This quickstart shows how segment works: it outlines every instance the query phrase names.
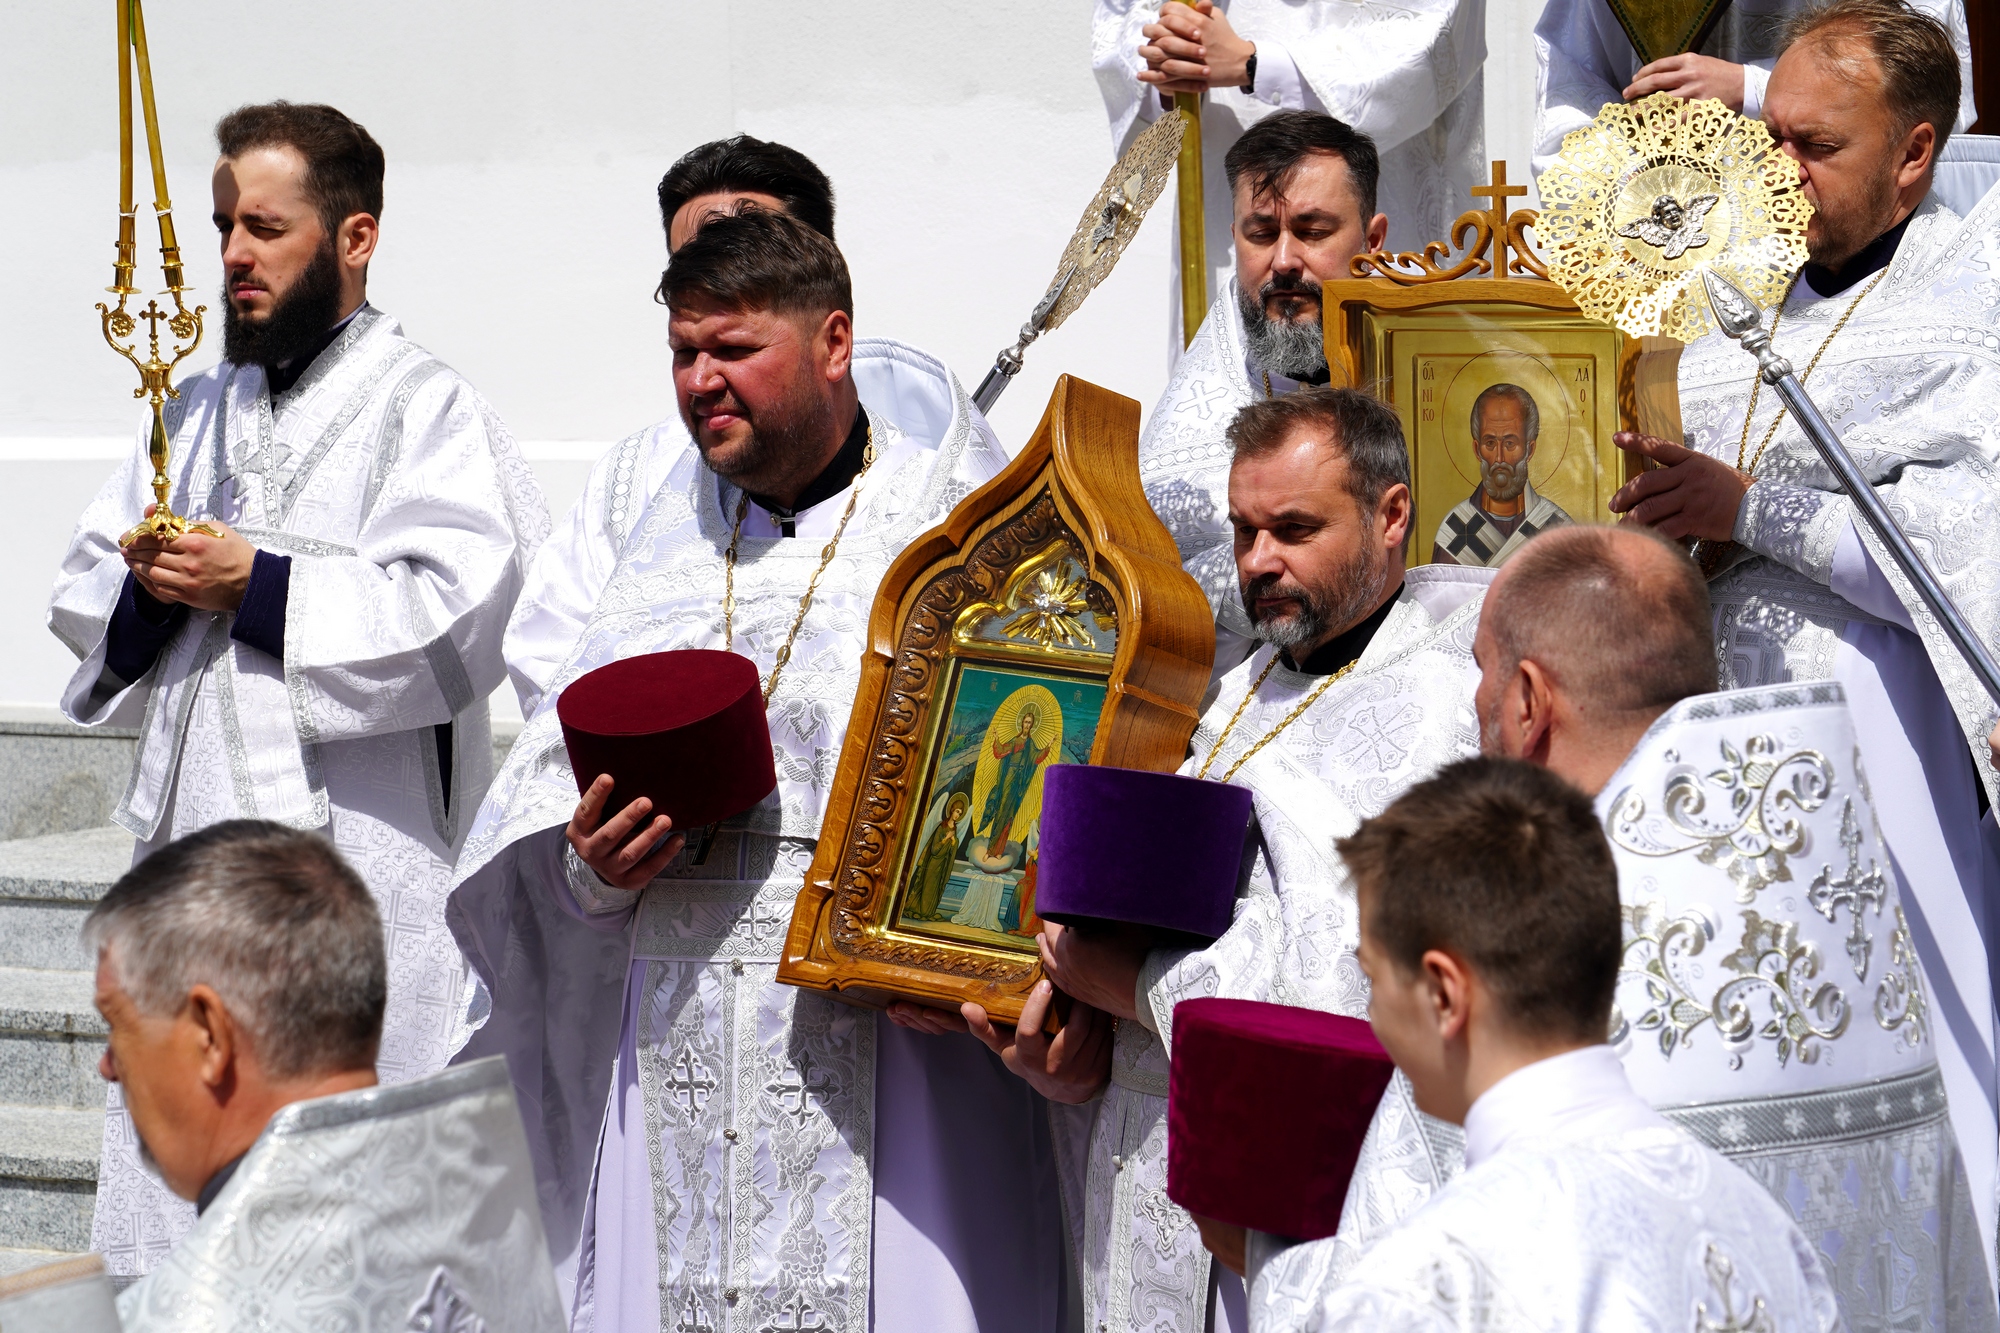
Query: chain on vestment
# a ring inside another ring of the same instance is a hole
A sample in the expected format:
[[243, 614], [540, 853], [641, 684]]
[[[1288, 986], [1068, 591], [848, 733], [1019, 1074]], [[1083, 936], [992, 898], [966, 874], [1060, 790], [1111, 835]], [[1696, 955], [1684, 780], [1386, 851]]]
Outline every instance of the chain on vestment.
[[[784, 641], [775, 658], [772, 671], [762, 690], [763, 701], [767, 704], [791, 655], [796, 637], [810, 608], [819, 582], [835, 555], [846, 526], [854, 513], [863, 482], [875, 458], [872, 423], [868, 427], [862, 466], [851, 485], [849, 498], [835, 531], [822, 552], [822, 558], [799, 602], [799, 610]], [[734, 578], [742, 525], [747, 513], [749, 494], [743, 491], [739, 496], [725, 564], [724, 624], [725, 652], [733, 647]]]

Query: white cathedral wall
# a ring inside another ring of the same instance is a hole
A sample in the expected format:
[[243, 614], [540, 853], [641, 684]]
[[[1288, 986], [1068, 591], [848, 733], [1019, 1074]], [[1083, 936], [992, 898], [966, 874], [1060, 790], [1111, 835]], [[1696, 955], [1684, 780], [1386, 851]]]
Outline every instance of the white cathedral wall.
[[[358, 0], [345, 6], [154, 3], [147, 16], [175, 216], [192, 283], [209, 310], [207, 339], [183, 372], [216, 361], [220, 268], [206, 215], [214, 120], [237, 104], [277, 97], [334, 103], [369, 127], [389, 157], [381, 251], [371, 273], [370, 298], [491, 398], [527, 451], [555, 510], [567, 508], [602, 448], [673, 410], [662, 311], [649, 297], [665, 258], [653, 192], [664, 167], [691, 145], [738, 131], [791, 143], [817, 159], [837, 185], [839, 239], [854, 271], [859, 332], [899, 337], [942, 356], [971, 390], [1040, 296], [1062, 245], [1110, 163], [1110, 140], [1089, 63], [1088, 6], [1081, 2], [830, 6], [787, 0], [666, 4], [620, 0], [561, 6], [513, 0], [442, 4]], [[0, 331], [0, 470], [11, 574], [0, 586], [0, 710], [47, 717], [74, 661], [44, 627], [47, 592], [78, 513], [135, 438], [134, 372], [103, 345], [93, 307], [109, 278], [116, 228], [116, 98], [113, 0], [9, 6], [9, 41], [0, 44], [0, 252], [9, 300]], [[993, 418], [1010, 448], [1026, 441], [1059, 373], [1073, 373], [1151, 404], [1165, 384], [1171, 199], [1156, 208], [1117, 271], [1064, 326], [1038, 343]], [[1535, 78], [1530, 29], [1540, 0], [1489, 0], [1488, 149], [1525, 178]], [[144, 159], [139, 166], [142, 262], [157, 261]], [[519, 715], [505, 686], [493, 701], [496, 719]]]

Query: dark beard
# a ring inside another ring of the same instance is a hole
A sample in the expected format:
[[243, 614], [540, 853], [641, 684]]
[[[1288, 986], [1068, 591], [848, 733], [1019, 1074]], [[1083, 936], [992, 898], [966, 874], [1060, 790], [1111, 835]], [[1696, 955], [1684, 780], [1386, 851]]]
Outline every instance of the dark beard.
[[1895, 186], [1893, 178], [1885, 175], [1878, 179], [1865, 208], [1858, 210], [1855, 217], [1836, 226], [1826, 212], [1817, 213], [1814, 220], [1820, 223], [1820, 234], [1817, 240], [1808, 232], [1808, 248], [1810, 261], [1836, 273], [1889, 227], [1880, 224], [1881, 219], [1894, 216]]
[[[1281, 583], [1277, 575], [1261, 575], [1241, 587], [1243, 603], [1257, 639], [1288, 649], [1317, 644], [1332, 630], [1344, 630], [1358, 623], [1372, 610], [1383, 586], [1387, 555], [1372, 547], [1364, 547], [1337, 573], [1330, 586], [1315, 591], [1297, 583]], [[1258, 619], [1256, 600], [1271, 593], [1296, 599], [1296, 612], [1284, 619]]]
[[817, 390], [810, 367], [805, 367], [791, 394], [782, 402], [755, 415], [740, 400], [730, 405], [751, 424], [751, 436], [724, 469], [711, 458], [711, 445], [704, 441], [689, 413], [683, 412], [684, 420], [705, 463], [724, 478], [749, 490], [749, 483], [768, 483], [781, 479], [779, 473], [787, 460], [818, 457], [835, 430], [832, 405]]
[[1298, 293], [1316, 302], [1320, 296], [1319, 287], [1293, 275], [1283, 273], [1268, 280], [1255, 296], [1238, 287], [1239, 312], [1244, 326], [1246, 343], [1253, 360], [1267, 370], [1298, 380], [1319, 376], [1327, 370], [1321, 318], [1302, 323], [1266, 317], [1265, 301], [1282, 293]]
[[226, 278], [222, 304], [224, 315], [223, 342], [224, 360], [237, 365], [257, 364], [267, 369], [285, 364], [314, 347], [340, 317], [341, 294], [340, 269], [334, 245], [328, 240], [284, 296], [276, 300], [266, 318], [253, 322], [241, 315], [229, 299]]

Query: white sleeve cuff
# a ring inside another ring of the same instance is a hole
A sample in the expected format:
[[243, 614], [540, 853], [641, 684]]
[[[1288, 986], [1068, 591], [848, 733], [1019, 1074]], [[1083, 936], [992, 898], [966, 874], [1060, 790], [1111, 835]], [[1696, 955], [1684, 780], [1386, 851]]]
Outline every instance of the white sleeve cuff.
[[586, 914], [592, 916], [606, 916], [630, 910], [644, 889], [621, 890], [606, 883], [581, 859], [573, 846], [565, 844], [563, 856], [566, 884], [578, 906]]
[[1318, 109], [1316, 97], [1308, 106], [1309, 92], [1295, 62], [1284, 44], [1255, 39], [1255, 51], [1257, 63], [1252, 96], [1259, 101], [1286, 110]]
[[1746, 63], [1742, 66], [1744, 83], [1742, 115], [1754, 119], [1761, 115], [1761, 109], [1770, 75], [1769, 69], [1759, 64]]

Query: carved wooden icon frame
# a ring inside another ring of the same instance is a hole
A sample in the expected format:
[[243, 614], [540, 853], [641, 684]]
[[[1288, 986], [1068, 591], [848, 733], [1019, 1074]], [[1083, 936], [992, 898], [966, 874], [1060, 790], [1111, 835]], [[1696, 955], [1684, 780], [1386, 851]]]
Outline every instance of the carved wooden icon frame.
[[1473, 188], [1490, 206], [1465, 212], [1452, 225], [1452, 245], [1434, 241], [1419, 252], [1364, 254], [1353, 259], [1353, 278], [1323, 284], [1324, 336], [1335, 379], [1365, 389], [1397, 409], [1410, 446], [1414, 516], [1413, 563], [1428, 563], [1445, 526], [1482, 483], [1476, 457], [1463, 456], [1470, 443], [1465, 408], [1487, 382], [1521, 382], [1538, 404], [1545, 442], [1555, 421], [1562, 422], [1561, 453], [1538, 445], [1536, 467], [1560, 468], [1530, 481], [1537, 494], [1552, 480], [1562, 512], [1576, 521], [1610, 521], [1605, 500], [1642, 468], [1638, 455], [1623, 454], [1610, 441], [1616, 430], [1637, 430], [1680, 439], [1674, 375], [1680, 345], [1668, 339], [1635, 339], [1584, 315], [1535, 254], [1527, 234], [1539, 215], [1505, 205], [1527, 187], [1507, 184], [1506, 163], [1495, 161], [1490, 184]]
[[1002, 471], [896, 559], [879, 587], [870, 620], [868, 650], [812, 867], [794, 909], [778, 979], [876, 1008], [900, 997], [951, 1009], [978, 1001], [996, 1021], [1014, 1022], [1042, 971], [1029, 925], [1041, 775], [1052, 762], [1087, 762], [1171, 772], [1185, 756], [1214, 658], [1213, 614], [1199, 586], [1182, 570], [1175, 544], [1146, 501], [1137, 469], [1138, 404], [1107, 390], [1064, 375], [1030, 444]]

